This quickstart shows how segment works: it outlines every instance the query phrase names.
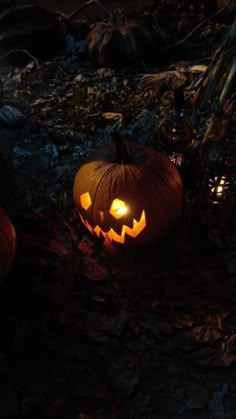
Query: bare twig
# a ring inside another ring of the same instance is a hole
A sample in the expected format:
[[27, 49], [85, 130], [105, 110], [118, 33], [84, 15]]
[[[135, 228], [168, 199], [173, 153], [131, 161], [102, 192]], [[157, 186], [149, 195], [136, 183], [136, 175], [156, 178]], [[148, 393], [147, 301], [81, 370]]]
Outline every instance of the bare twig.
[[[218, 102], [218, 110], [217, 114], [213, 113], [209, 123], [205, 134], [202, 142], [203, 144], [207, 142], [211, 137], [215, 135], [215, 131], [220, 131], [220, 137], [225, 134], [227, 128], [230, 122], [230, 116], [232, 111], [235, 107], [235, 95], [231, 93], [233, 92], [236, 84], [236, 59], [234, 58], [231, 68], [225, 83]], [[231, 100], [227, 103], [228, 99], [231, 94]], [[224, 124], [220, 123], [224, 120]], [[219, 121], [220, 118], [220, 122]]]
[[231, 58], [234, 54], [236, 35], [236, 19], [231, 27], [229, 32], [215, 53], [210, 64], [209, 65], [202, 78], [198, 88], [195, 94], [193, 99], [193, 103], [195, 110], [200, 108], [204, 106], [209, 98], [215, 86], [219, 81], [219, 77], [225, 69], [226, 65], [226, 60], [229, 65]]
[[3, 60], [13, 53], [23, 53], [29, 56], [35, 64], [37, 69], [39, 69], [40, 68], [38, 59], [29, 52], [28, 50], [24, 49], [11, 49], [5, 54], [1, 56], [0, 55], [0, 60]]
[[77, 9], [74, 11], [69, 15], [65, 18], [68, 21], [72, 19], [84, 9], [92, 5], [96, 5], [104, 11], [106, 15], [111, 16], [111, 11], [106, 8], [100, 1], [101, 0], [89, 0], [86, 2]]
[[227, 135], [231, 128], [233, 119], [233, 115], [235, 111], [236, 107], [236, 98], [234, 93], [231, 98], [225, 102], [223, 108], [217, 114], [213, 113], [212, 115], [205, 134], [203, 139], [202, 144], [206, 144], [207, 142], [219, 140]]
[[[208, 101], [212, 95], [213, 91], [215, 94], [219, 89], [219, 88], [224, 71], [230, 69], [231, 53], [230, 51], [225, 51], [225, 52], [221, 54], [215, 62], [214, 66], [210, 65], [208, 69], [207, 73], [204, 73], [202, 82], [197, 92], [193, 101], [195, 107], [196, 106], [199, 108], [203, 108], [207, 105]], [[210, 67], [210, 72], [209, 70]]]
[[220, 105], [223, 106], [226, 100], [236, 84], [236, 58], [234, 57], [232, 65], [228, 76], [221, 94], [219, 101], [220, 101]]
[[193, 34], [193, 33], [204, 25], [208, 22], [215, 18], [218, 15], [223, 12], [226, 8], [222, 8], [214, 14], [212, 15], [208, 18], [199, 23], [196, 27], [194, 27], [192, 31], [186, 35], [186, 37], [179, 41], [173, 44], [171, 44], [165, 48], [163, 49], [166, 50], [167, 50], [174, 47], [182, 44], [188, 40]]

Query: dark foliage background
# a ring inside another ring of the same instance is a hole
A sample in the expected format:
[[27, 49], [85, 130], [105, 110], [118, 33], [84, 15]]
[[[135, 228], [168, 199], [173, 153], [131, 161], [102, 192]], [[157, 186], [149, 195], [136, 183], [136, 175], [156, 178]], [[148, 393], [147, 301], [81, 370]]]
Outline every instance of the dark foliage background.
[[[119, 126], [119, 118], [125, 115], [126, 129], [133, 139], [156, 149], [161, 148], [159, 127], [161, 120], [173, 111], [173, 85], [180, 80], [187, 81], [188, 88], [202, 73], [187, 72], [194, 64], [207, 63], [229, 29], [228, 15], [213, 25], [207, 24], [176, 52], [158, 82], [144, 85], [143, 76], [161, 71], [160, 67], [136, 69], [94, 69], [85, 53], [81, 53], [81, 45], [68, 38], [67, 48], [58, 56], [38, 65], [34, 60], [22, 67], [0, 66], [4, 94], [2, 101], [16, 107], [22, 114], [15, 113], [7, 125], [1, 112], [0, 135], [1, 154], [6, 166], [0, 165], [1, 204], [6, 208], [16, 228], [18, 239], [18, 251], [15, 265], [10, 275], [0, 288], [0, 419], [7, 419], [227, 419], [236, 419], [236, 309], [235, 209], [229, 205], [215, 208], [202, 203], [198, 194], [201, 172], [199, 166], [188, 166], [183, 212], [177, 224], [163, 240], [152, 247], [132, 252], [114, 249], [109, 252], [83, 229], [74, 208], [72, 190], [75, 173], [90, 151], [111, 141], [113, 128]], [[161, 22], [171, 42], [182, 39], [197, 23], [197, 12], [190, 16], [192, 3], [182, 1], [186, 14], [182, 27], [172, 0], [172, 13]], [[202, 139], [212, 111], [208, 108], [201, 116], [194, 133], [196, 141]], [[128, 2], [148, 13], [155, 13], [156, 2]], [[72, 10], [79, 2], [47, 2], [45, 5]], [[191, 102], [186, 89], [186, 117], [191, 116]], [[168, 2], [159, 1], [164, 10]], [[235, 140], [235, 124], [231, 135]]]

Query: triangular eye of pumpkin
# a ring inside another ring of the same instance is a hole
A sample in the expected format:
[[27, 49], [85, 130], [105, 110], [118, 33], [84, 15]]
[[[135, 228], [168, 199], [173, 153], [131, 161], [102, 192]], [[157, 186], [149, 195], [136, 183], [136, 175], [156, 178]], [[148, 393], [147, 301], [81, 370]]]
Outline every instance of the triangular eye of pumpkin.
[[87, 192], [83, 194], [80, 197], [80, 203], [82, 207], [82, 208], [86, 210], [91, 206], [92, 202], [89, 192]]
[[114, 199], [111, 205], [110, 209], [110, 213], [114, 218], [119, 219], [128, 213], [128, 208], [125, 202], [117, 198], [115, 199]]

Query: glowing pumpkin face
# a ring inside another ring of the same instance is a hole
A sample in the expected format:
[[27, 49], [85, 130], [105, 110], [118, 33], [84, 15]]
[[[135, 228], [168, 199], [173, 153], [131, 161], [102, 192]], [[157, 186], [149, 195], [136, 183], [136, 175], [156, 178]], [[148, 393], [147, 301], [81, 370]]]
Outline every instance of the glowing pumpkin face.
[[94, 152], [80, 168], [75, 176], [73, 192], [73, 197], [82, 222], [89, 231], [107, 244], [116, 243], [128, 247], [134, 247], [148, 244], [162, 237], [179, 216], [181, 211], [183, 193], [182, 182], [178, 171], [168, 158], [150, 148], [132, 142], [128, 148], [133, 160], [129, 162], [116, 161], [116, 149], [113, 143]]
[[[143, 210], [139, 219], [137, 221], [134, 217], [132, 220], [132, 224], [130, 227], [127, 222], [129, 221], [131, 209], [129, 207], [123, 200], [117, 198], [112, 201], [109, 211], [109, 214], [106, 214], [106, 211], [99, 211], [99, 215], [101, 220], [100, 224], [102, 225], [104, 223], [105, 217], [108, 218], [110, 213], [110, 225], [114, 225], [116, 224], [115, 220], [120, 220], [116, 226], [116, 230], [114, 230], [114, 226], [109, 228], [108, 231], [104, 231], [98, 223], [95, 227], [92, 227], [86, 219], [80, 214], [81, 219], [83, 223], [92, 234], [96, 234], [99, 238], [103, 236], [106, 242], [110, 242], [114, 241], [118, 243], [124, 244], [127, 236], [135, 238], [145, 229], [146, 225], [146, 221], [145, 210]], [[92, 200], [88, 191], [80, 196], [81, 207], [87, 211], [92, 204]], [[114, 221], [111, 217], [115, 218]]]

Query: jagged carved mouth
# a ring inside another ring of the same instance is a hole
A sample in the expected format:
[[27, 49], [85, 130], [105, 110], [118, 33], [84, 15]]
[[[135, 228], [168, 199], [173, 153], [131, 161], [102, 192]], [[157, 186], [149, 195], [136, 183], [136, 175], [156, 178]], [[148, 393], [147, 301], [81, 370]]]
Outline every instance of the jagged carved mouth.
[[133, 219], [133, 225], [134, 226], [130, 227], [124, 224], [122, 227], [121, 232], [120, 234], [116, 232], [113, 228], [109, 228], [109, 231], [104, 231], [98, 224], [94, 227], [92, 227], [86, 219], [79, 213], [82, 222], [89, 231], [93, 234], [100, 238], [102, 236], [104, 237], [105, 241], [109, 241], [110, 242], [114, 241], [118, 243], [124, 244], [125, 242], [126, 235], [135, 238], [144, 230], [147, 224], [146, 221], [146, 217], [144, 209], [142, 212], [139, 220]]

